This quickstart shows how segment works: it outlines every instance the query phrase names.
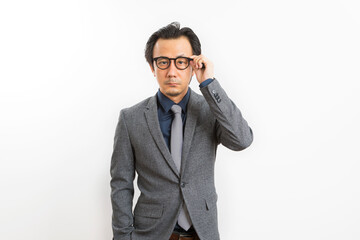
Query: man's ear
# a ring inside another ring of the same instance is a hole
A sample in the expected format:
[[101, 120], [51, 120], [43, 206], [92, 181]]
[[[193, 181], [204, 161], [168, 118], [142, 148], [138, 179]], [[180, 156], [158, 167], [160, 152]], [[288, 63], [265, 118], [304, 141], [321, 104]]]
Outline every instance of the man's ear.
[[155, 71], [153, 66], [154, 65], [150, 64], [149, 65], [154, 76], [155, 78], [156, 76]]

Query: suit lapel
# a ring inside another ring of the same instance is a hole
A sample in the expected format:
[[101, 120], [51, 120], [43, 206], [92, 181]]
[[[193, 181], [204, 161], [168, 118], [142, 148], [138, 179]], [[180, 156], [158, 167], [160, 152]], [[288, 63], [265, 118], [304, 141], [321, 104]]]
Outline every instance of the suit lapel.
[[151, 134], [157, 146], [168, 164], [174, 173], [179, 177], [179, 173], [169, 151], [168, 147], [167, 147], [163, 136], [161, 132], [160, 126], [158, 118], [157, 107], [157, 103], [156, 96], [152, 96], [154, 97], [151, 97], [145, 110], [145, 114], [148, 127]]
[[196, 125], [199, 111], [199, 107], [200, 107], [198, 102], [199, 100], [199, 96], [189, 88], [190, 92], [190, 96], [187, 108], [187, 117], [185, 125], [184, 135], [183, 142], [182, 156], [181, 169], [181, 176], [183, 176], [187, 162], [187, 156], [189, 152], [191, 145]]

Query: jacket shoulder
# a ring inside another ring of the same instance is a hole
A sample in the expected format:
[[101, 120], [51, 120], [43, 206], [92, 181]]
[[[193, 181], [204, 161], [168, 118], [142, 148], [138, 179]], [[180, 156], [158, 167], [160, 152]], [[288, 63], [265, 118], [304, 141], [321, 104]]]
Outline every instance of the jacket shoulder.
[[129, 114], [137, 113], [142, 110], [143, 110], [148, 106], [150, 99], [154, 98], [154, 96], [150, 97], [149, 97], [134, 105], [133, 106], [121, 109], [120, 113]]

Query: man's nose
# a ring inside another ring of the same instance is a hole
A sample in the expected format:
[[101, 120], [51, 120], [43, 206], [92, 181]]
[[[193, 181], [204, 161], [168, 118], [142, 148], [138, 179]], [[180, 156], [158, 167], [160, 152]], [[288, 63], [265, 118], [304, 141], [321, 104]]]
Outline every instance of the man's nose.
[[175, 64], [175, 60], [170, 60], [170, 66], [168, 68], [168, 74], [171, 74], [169, 73], [174, 74], [176, 73], [178, 69], [177, 69]]

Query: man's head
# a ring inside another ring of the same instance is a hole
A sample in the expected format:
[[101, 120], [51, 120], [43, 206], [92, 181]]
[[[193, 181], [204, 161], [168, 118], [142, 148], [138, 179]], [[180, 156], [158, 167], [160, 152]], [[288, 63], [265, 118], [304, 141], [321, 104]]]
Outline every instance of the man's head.
[[146, 45], [145, 53], [145, 57], [150, 66], [151, 69], [159, 84], [160, 91], [175, 102], [179, 102], [186, 93], [188, 89], [188, 86], [194, 73], [191, 66], [186, 67], [186, 63], [184, 64], [181, 59], [177, 63], [177, 67], [175, 64], [175, 60], [170, 60], [170, 65], [166, 66], [165, 62], [159, 61], [157, 65], [153, 58], [163, 57], [172, 58], [176, 58], [180, 56], [187, 57], [194, 55], [201, 55], [201, 45], [199, 40], [195, 33], [189, 28], [185, 27], [180, 30], [180, 23], [174, 22], [160, 29], [151, 35]]

